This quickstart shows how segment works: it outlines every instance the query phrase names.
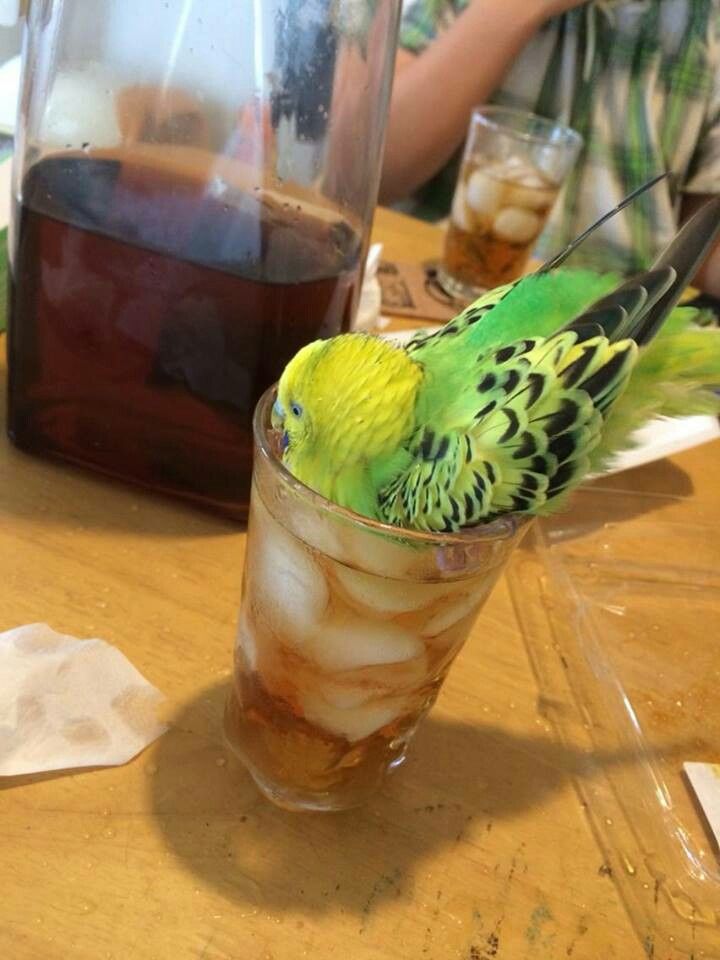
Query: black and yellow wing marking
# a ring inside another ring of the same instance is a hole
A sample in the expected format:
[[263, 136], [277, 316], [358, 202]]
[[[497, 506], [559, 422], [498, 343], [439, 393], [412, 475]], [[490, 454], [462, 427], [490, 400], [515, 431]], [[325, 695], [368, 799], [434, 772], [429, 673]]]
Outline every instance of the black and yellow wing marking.
[[587, 471], [589, 454], [599, 440], [604, 415], [627, 383], [636, 355], [636, 346], [631, 340], [610, 344], [605, 337], [597, 335], [595, 324], [561, 332], [552, 337], [521, 340], [478, 357], [470, 379], [459, 394], [451, 398], [437, 422], [420, 423], [409, 441], [410, 465], [379, 492], [379, 513], [389, 523], [426, 530], [452, 531], [507, 512], [541, 513]]

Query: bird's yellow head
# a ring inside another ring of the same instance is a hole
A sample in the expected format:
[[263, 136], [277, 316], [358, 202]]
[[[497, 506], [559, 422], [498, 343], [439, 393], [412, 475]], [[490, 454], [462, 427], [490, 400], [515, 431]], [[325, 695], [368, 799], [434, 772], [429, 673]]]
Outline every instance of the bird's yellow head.
[[346, 334], [324, 341], [316, 341], [301, 349], [288, 364], [280, 380], [273, 412], [273, 426], [282, 433], [283, 462], [297, 478], [332, 499], [340, 501], [335, 488], [341, 476], [396, 448], [413, 424], [415, 396], [423, 371], [403, 350], [384, 340], [362, 334]]
[[303, 448], [312, 435], [311, 425], [312, 411], [308, 409], [307, 399], [313, 394], [312, 384], [315, 368], [325, 346], [325, 341], [315, 341], [302, 348], [287, 365], [278, 384], [278, 391], [272, 414], [272, 426], [282, 432], [281, 446], [284, 460], [288, 460], [292, 453]]

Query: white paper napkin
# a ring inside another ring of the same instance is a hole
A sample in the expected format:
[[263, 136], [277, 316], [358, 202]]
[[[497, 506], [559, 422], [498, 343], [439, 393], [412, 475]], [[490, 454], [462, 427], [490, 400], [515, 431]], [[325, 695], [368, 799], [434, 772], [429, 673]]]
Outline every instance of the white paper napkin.
[[144, 678], [120, 651], [99, 639], [82, 640], [57, 633], [45, 624], [31, 624], [0, 633], [0, 776], [26, 774], [52, 770], [101, 765], [119, 765], [131, 759], [167, 729], [158, 719], [158, 708], [164, 696]]
[[683, 766], [686, 773], [718, 844], [720, 844], [720, 765], [715, 764], [692, 762], [686, 762]]
[[367, 257], [358, 308], [354, 323], [354, 329], [363, 330], [381, 329], [387, 325], [387, 320], [381, 317], [381, 290], [377, 276], [377, 272], [383, 247], [379, 242], [370, 246]]

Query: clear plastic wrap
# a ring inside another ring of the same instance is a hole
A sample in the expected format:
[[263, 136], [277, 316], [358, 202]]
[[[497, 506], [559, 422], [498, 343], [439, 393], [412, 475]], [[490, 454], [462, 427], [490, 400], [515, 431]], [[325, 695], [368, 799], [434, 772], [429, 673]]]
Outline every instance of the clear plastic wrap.
[[611, 871], [649, 957], [720, 959], [720, 854], [708, 822], [682, 769], [685, 761], [720, 764], [720, 544], [716, 521], [704, 499], [619, 489], [593, 484], [578, 492], [570, 513], [538, 522], [509, 570], [511, 589], [540, 689], [543, 708], [565, 741], [583, 750], [586, 760], [575, 782], [606, 860], [603, 870]]

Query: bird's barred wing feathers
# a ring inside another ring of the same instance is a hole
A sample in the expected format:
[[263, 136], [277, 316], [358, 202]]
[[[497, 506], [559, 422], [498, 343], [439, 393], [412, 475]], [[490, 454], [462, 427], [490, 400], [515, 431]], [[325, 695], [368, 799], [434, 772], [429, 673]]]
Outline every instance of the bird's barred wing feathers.
[[445, 422], [419, 423], [410, 441], [411, 465], [378, 493], [379, 513], [386, 522], [420, 529], [452, 531], [507, 511], [539, 512], [587, 471], [589, 454], [599, 440], [604, 414], [624, 388], [636, 357], [636, 346], [631, 340], [611, 344], [590, 324], [549, 337], [526, 339], [479, 356], [460, 398], [456, 398]]
[[406, 350], [412, 355], [419, 347], [428, 345], [431, 340], [435, 344], [442, 342], [442, 338], [456, 336], [475, 324], [501, 302], [519, 281], [513, 282], [490, 290], [468, 306], [459, 314], [438, 331], [427, 332], [420, 331], [406, 343]]

